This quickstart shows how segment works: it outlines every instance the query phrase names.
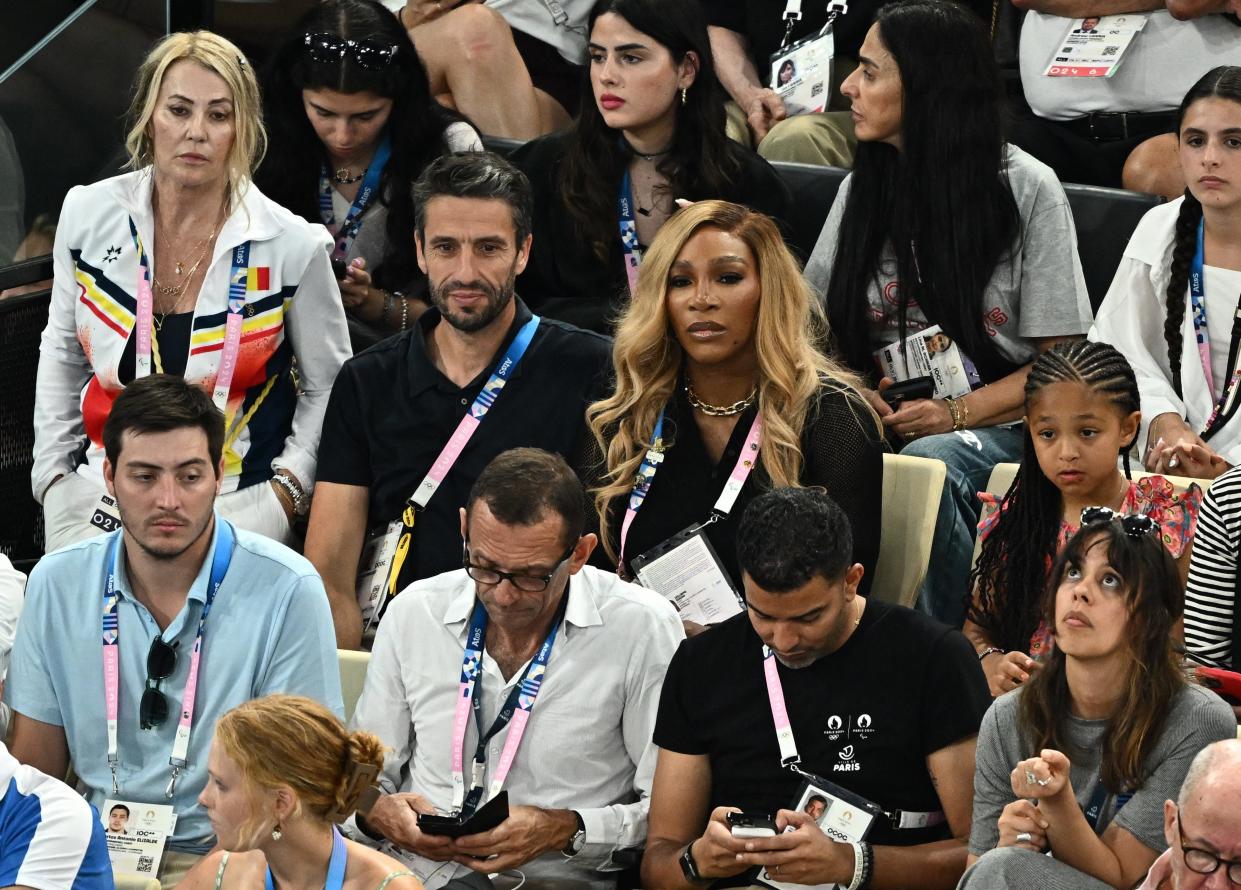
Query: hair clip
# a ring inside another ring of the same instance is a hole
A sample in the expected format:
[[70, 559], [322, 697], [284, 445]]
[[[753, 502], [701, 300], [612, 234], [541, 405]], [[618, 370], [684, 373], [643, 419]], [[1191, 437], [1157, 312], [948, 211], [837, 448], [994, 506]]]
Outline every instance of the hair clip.
[[351, 759], [345, 776], [347, 784], [345, 791], [341, 798], [341, 806], [333, 808], [327, 815], [329, 822], [340, 823], [347, 819], [357, 808], [360, 799], [367, 790], [372, 787], [379, 771], [377, 765], [360, 763]]
[[1119, 520], [1125, 533], [1132, 537], [1140, 537], [1153, 532], [1157, 529], [1157, 525], [1151, 517], [1138, 513], [1122, 514], [1107, 507], [1101, 506], [1091, 506], [1083, 509], [1081, 515], [1081, 526], [1099, 524]]

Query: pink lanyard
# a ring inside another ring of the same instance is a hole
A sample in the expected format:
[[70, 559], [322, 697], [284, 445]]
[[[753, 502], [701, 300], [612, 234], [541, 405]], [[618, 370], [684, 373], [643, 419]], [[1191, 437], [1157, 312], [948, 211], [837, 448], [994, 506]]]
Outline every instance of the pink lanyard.
[[[728, 516], [748, 478], [757, 463], [761, 442], [762, 424], [761, 413], [757, 411], [733, 469], [713, 507], [712, 517], [708, 522]], [[664, 414], [661, 410], [652, 438], [652, 443], [639, 469], [622, 524], [618, 569], [623, 565], [625, 548], [630, 528], [640, 509], [663, 459], [662, 431]]]

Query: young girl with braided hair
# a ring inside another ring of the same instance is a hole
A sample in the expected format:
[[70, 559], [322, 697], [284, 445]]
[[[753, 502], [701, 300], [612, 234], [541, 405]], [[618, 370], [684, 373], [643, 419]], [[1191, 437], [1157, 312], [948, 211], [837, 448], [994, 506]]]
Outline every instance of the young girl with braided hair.
[[[1015, 479], [1003, 499], [980, 492], [985, 516], [978, 527], [983, 549], [972, 574], [964, 630], [977, 649], [993, 696], [1020, 686], [1048, 655], [1054, 639], [1040, 617], [1041, 599], [1051, 563], [1077, 529], [1083, 508], [1101, 505], [1125, 513], [1140, 513], [1152, 517], [1169, 552], [1182, 561], [1182, 585], [1202, 492], [1196, 484], [1182, 494], [1174, 493], [1172, 483], [1159, 475], [1131, 481], [1128, 454], [1141, 422], [1138, 386], [1132, 367], [1114, 347], [1103, 343], [1077, 341], [1058, 344], [1034, 361], [1025, 384], [1025, 421], [1022, 463]], [[1124, 459], [1124, 473], [1117, 468], [1117, 455]]]
[[349, 817], [383, 765], [384, 747], [374, 734], [349, 730], [323, 705], [305, 697], [277, 694], [245, 702], [218, 719], [209, 757], [207, 785], [199, 797], [218, 839], [216, 852], [202, 860], [179, 886], [184, 890], [365, 890], [422, 890], [422, 883], [399, 862], [371, 848], [344, 839], [335, 825]]
[[1220, 66], [1207, 73], [1187, 92], [1179, 111], [1178, 134], [1180, 163], [1187, 185], [1184, 197], [1150, 210], [1138, 224], [1089, 337], [1114, 344], [1133, 364], [1138, 380], [1144, 419], [1138, 440], [1147, 470], [1214, 479], [1241, 460], [1241, 303], [1241, 80], [1241, 67]]

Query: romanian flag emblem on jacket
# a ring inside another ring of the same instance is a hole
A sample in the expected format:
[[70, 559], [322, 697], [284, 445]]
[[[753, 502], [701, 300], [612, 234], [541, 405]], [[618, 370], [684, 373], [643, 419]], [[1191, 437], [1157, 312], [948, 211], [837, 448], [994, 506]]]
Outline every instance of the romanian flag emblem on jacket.
[[265, 291], [270, 290], [270, 267], [249, 267], [246, 271], [247, 275], [246, 282], [246, 291]]

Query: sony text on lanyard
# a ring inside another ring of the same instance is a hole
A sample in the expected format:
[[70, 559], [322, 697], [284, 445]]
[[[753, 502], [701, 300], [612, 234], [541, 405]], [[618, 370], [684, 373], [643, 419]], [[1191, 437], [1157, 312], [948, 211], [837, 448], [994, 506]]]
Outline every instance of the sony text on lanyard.
[[[207, 591], [199, 620], [183, 695], [180, 716], [169, 761], [172, 768], [171, 777], [165, 792], [167, 798], [172, 800], [179, 775], [186, 766], [193, 719], [206, 620], [230, 564], [235, 536], [231, 524], [217, 518], [217, 531]], [[105, 710], [107, 726], [107, 757], [112, 776], [114, 796], [119, 794], [118, 769], [119, 761], [118, 738], [119, 693], [120, 683], [118, 594], [117, 589], [122, 531], [116, 531], [109, 545], [102, 610], [102, 648], [105, 690]]]
[[421, 482], [402, 510], [400, 535], [389, 565], [381, 602], [371, 615], [371, 622], [379, 617], [388, 600], [395, 595], [401, 570], [409, 552], [417, 513], [425, 508], [464, 450], [524, 357], [540, 321], [540, 316], [533, 316], [521, 327], [498, 364]]
[[[460, 679], [461, 684], [454, 716], [451, 769], [453, 789], [453, 812], [464, 817], [472, 815], [482, 801], [484, 775], [486, 767], [486, 744], [506, 726], [510, 727], [499, 760], [487, 789], [487, 799], [494, 798], [501, 790], [513, 763], [539, 692], [559, 629], [566, 611], [569, 593], [566, 587], [546, 638], [503, 704], [491, 727], [484, 733], [482, 726], [479, 680], [481, 675], [488, 615], [481, 601], [476, 600], [467, 634]], [[470, 788], [466, 789], [464, 773], [464, 755], [465, 735], [472, 711], [478, 734], [478, 742], [471, 766]]]
[[638, 236], [636, 222], [633, 212], [636, 206], [633, 196], [631, 178], [627, 169], [623, 176], [618, 195], [618, 215], [620, 236], [629, 291], [631, 295], [635, 294], [642, 258], [642, 251]]
[[[250, 242], [246, 241], [232, 250], [232, 265], [229, 277], [228, 310], [224, 342], [212, 395], [213, 402], [221, 412], [227, 414], [228, 398], [238, 359], [243, 328], [247, 286]], [[152, 366], [153, 296], [152, 284], [153, 272], [151, 260], [144, 249], [132, 216], [129, 221], [132, 237], [139, 257], [140, 271], [137, 286], [138, 291], [136, 325], [135, 379], [150, 375]]]
[[[1197, 348], [1209, 393], [1214, 393], [1215, 389], [1212, 369], [1205, 292], [1204, 261], [1204, 223], [1199, 221], [1196, 250], [1192, 263], [1189, 278], [1192, 318]], [[1239, 299], [1234, 315], [1227, 364], [1229, 375], [1201, 433], [1202, 439], [1207, 440], [1212, 436], [1236, 413], [1241, 386], [1241, 368], [1238, 363], [1238, 352], [1241, 345], [1241, 299]]]
[[363, 178], [362, 183], [344, 221], [337, 226], [333, 206], [332, 193], [333, 189], [326, 163], [322, 164], [319, 182], [319, 204], [321, 220], [327, 229], [332, 233], [334, 240], [331, 256], [332, 260], [344, 260], [361, 226], [361, 218], [378, 193], [381, 178], [391, 153], [391, 137], [386, 135], [377, 147]]

